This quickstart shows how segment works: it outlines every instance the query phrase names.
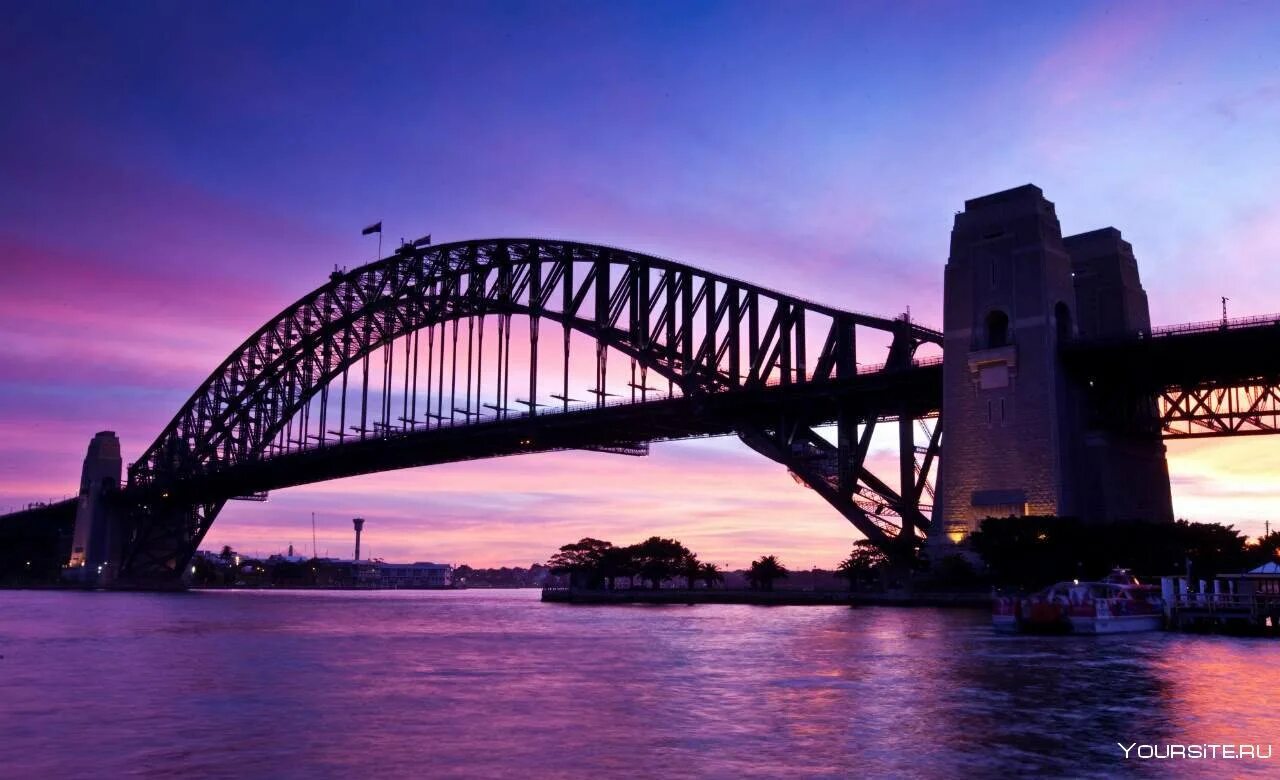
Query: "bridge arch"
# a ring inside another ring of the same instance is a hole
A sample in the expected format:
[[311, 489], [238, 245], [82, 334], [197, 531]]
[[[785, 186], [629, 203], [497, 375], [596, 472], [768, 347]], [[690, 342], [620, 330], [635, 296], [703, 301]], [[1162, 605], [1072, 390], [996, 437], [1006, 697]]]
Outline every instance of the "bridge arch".
[[[780, 385], [819, 385], [857, 376], [859, 366], [858, 332], [872, 330], [890, 344], [885, 360], [907, 365], [919, 344], [940, 342], [938, 333], [909, 322], [840, 310], [649, 255], [598, 245], [535, 239], [491, 239], [421, 247], [405, 246], [388, 258], [345, 272], [334, 272], [328, 282], [282, 310], [229, 355], [201, 385], [129, 471], [129, 489], [142, 497], [134, 512], [130, 547], [142, 556], [126, 555], [126, 568], [175, 570], [190, 556], [229, 494], [184, 503], [175, 498], [181, 486], [206, 475], [267, 459], [293, 440], [292, 423], [341, 379], [345, 389], [348, 371], [400, 340], [452, 323], [456, 345], [458, 322], [496, 317], [508, 339], [514, 315], [526, 319], [534, 363], [542, 321], [561, 325], [567, 360], [571, 332], [594, 342], [601, 372], [609, 350], [627, 356], [644, 375], [652, 371], [687, 397]], [[540, 414], [536, 364], [523, 387], [528, 418]], [[322, 411], [315, 444], [304, 422], [298, 448], [332, 446]], [[497, 415], [510, 415], [509, 396], [495, 403]], [[432, 426], [415, 414], [402, 427]], [[602, 406], [607, 388], [599, 377], [596, 400]], [[339, 423], [337, 444], [346, 443], [345, 425]], [[359, 439], [371, 432], [362, 418]], [[468, 389], [467, 421], [473, 413]]]

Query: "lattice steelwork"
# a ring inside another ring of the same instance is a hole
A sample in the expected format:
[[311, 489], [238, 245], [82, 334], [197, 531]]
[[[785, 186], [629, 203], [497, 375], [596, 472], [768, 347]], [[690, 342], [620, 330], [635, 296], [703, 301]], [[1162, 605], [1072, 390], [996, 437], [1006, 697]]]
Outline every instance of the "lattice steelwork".
[[[128, 473], [133, 533], [122, 572], [137, 578], [170, 574], [183, 567], [226, 500], [266, 490], [261, 479], [210, 492], [228, 474], [242, 475], [334, 451], [357, 453], [344, 473], [366, 473], [374, 442], [438, 441], [462, 427], [479, 432], [520, 420], [535, 422], [553, 413], [600, 411], [619, 403], [651, 405], [667, 398], [713, 398], [763, 392], [770, 398], [909, 368], [921, 343], [940, 344], [940, 334], [909, 322], [838, 310], [657, 258], [608, 247], [530, 239], [500, 239], [401, 249], [394, 256], [348, 272], [335, 272], [328, 283], [284, 310], [234, 351], [194, 394]], [[911, 544], [928, 528], [928, 505], [919, 503], [940, 446], [940, 426], [927, 430], [927, 447], [916, 447], [913, 409], [851, 409], [835, 413], [839, 441], [831, 445], [813, 430], [823, 422], [806, 403], [791, 403], [762, 416], [745, 412], [731, 426], [753, 448], [784, 464], [873, 540], [884, 545]], [[897, 490], [865, 468], [876, 419], [899, 417], [900, 471]], [[605, 425], [575, 447], [642, 455], [650, 438], [677, 438], [697, 428], [681, 425], [670, 432], [620, 438]], [[884, 366], [858, 365], [874, 345]], [[475, 446], [459, 457], [485, 457]], [[699, 415], [697, 403], [681, 414]], [[544, 446], [527, 440], [531, 452]]]
[[1250, 384], [1235, 384], [1224, 386], [1209, 386], [1186, 389], [1176, 387], [1163, 389], [1158, 398], [1163, 437], [1170, 439], [1215, 437], [1230, 435], [1248, 435], [1280, 433], [1280, 384], [1272, 382], [1259, 382]]

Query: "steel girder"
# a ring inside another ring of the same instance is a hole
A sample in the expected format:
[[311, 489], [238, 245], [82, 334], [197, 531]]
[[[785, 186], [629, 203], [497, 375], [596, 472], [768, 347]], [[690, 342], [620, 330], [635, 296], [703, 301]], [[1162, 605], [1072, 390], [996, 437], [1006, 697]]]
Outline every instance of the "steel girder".
[[1269, 434], [1280, 433], [1280, 380], [1258, 380], [1252, 383], [1238, 384], [1215, 384], [1189, 388], [1175, 387], [1162, 389], [1158, 400], [1164, 438], [1174, 439]]
[[[137, 577], [180, 571], [229, 495], [182, 500], [180, 489], [207, 476], [300, 449], [331, 447], [443, 423], [446, 373], [449, 379], [450, 422], [478, 420], [482, 412], [479, 389], [473, 402], [471, 340], [478, 320], [480, 344], [474, 376], [478, 386], [484, 369], [484, 319], [498, 317], [499, 339], [506, 338], [506, 366], [499, 342], [496, 394], [487, 405], [499, 419], [511, 417], [510, 318], [517, 315], [529, 321], [530, 363], [526, 387], [518, 380], [516, 402], [528, 406], [519, 416], [542, 417], [537, 362], [540, 321], [557, 322], [563, 332], [565, 364], [562, 402], [568, 410], [570, 331], [595, 342], [596, 403], [605, 405], [607, 357], [612, 350], [631, 359], [633, 401], [649, 400], [648, 371], [667, 381], [669, 392], [690, 397], [772, 386], [811, 386], [859, 376], [858, 332], [870, 330], [891, 341], [886, 364], [906, 367], [920, 343], [940, 344], [940, 334], [904, 319], [889, 319], [831, 308], [659, 258], [602, 246], [531, 239], [495, 239], [417, 248], [404, 246], [393, 256], [348, 272], [335, 272], [328, 283], [289, 306], [246, 340], [210, 375], [129, 471], [131, 541], [123, 569]], [[396, 353], [390, 345], [403, 343], [406, 362], [413, 354], [415, 407], [421, 333], [430, 344], [438, 329], [440, 344], [435, 411], [409, 413], [408, 370], [405, 366], [404, 412], [396, 419], [389, 400]], [[924, 529], [927, 522], [902, 495], [875, 489], [863, 482], [886, 508], [901, 508], [904, 529]], [[362, 400], [359, 427], [346, 425], [348, 373], [361, 366]], [[383, 350], [382, 401], [371, 421], [367, 395], [371, 385], [369, 356]], [[466, 409], [460, 409], [459, 326], [467, 322]], [[340, 391], [343, 417], [334, 431], [325, 417], [326, 394]], [[602, 430], [598, 448], [634, 449], [640, 442], [613, 440]], [[453, 365], [444, 366], [445, 323], [453, 324]], [[819, 471], [791, 469], [817, 489], [828, 481]], [[854, 523], [887, 538], [891, 532], [870, 520]], [[838, 458], [846, 472], [855, 456], [838, 447]], [[308, 417], [318, 393], [321, 400], [318, 422]]]
[[1277, 388], [1280, 384], [1280, 314], [1232, 321], [1171, 326], [1143, 334], [1083, 340], [1065, 345], [1062, 356], [1083, 390], [1091, 424], [1101, 428], [1174, 439], [1278, 433]]
[[[930, 532], [934, 489], [931, 480], [933, 468], [941, 454], [942, 424], [940, 415], [930, 413], [913, 418], [913, 409], [904, 405], [896, 409], [885, 407], [872, 414], [858, 413], [854, 408], [841, 408], [837, 415], [835, 444], [822, 437], [804, 416], [782, 414], [774, 424], [746, 424], [739, 427], [739, 437], [756, 451], [786, 466], [796, 480], [815, 490], [868, 539], [898, 559], [912, 557], [919, 541]], [[870, 470], [867, 461], [877, 423], [896, 421], [898, 438], [897, 455], [899, 470], [896, 488]], [[891, 360], [884, 369], [887, 374], [912, 367], [916, 343], [908, 332], [902, 332], [891, 347]], [[915, 438], [917, 424], [923, 432], [925, 444], [918, 447]], [[926, 416], [934, 419], [932, 428], [925, 421]]]

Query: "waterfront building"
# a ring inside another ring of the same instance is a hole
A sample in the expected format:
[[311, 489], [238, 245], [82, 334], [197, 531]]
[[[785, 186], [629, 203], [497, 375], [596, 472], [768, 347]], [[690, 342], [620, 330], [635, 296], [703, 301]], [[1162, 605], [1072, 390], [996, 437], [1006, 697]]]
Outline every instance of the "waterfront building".
[[451, 583], [451, 575], [452, 569], [451, 565], [426, 562], [404, 563], [390, 563], [378, 562], [376, 566], [379, 578], [378, 586], [382, 588], [447, 588]]
[[345, 587], [376, 588], [380, 586], [379, 562], [368, 560], [361, 560], [322, 558], [315, 561], [313, 576], [315, 585], [322, 587]]
[[1242, 592], [1252, 595], [1264, 595], [1280, 601], [1280, 562], [1270, 561], [1241, 575], [1242, 587]]
[[313, 574], [315, 584], [324, 587], [344, 587], [400, 589], [415, 589], [446, 588], [450, 586], [452, 569], [451, 565], [428, 562], [402, 563], [389, 563], [378, 560], [325, 559], [316, 559]]

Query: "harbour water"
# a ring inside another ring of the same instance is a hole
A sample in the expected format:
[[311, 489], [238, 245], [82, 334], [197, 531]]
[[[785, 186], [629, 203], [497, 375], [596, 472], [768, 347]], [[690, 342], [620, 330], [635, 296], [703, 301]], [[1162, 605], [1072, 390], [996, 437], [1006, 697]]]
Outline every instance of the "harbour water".
[[1015, 775], [1102, 776], [1133, 772], [1155, 776], [1280, 775], [1280, 759], [1127, 760], [1118, 744], [1269, 744], [1280, 750], [1280, 642], [1160, 633], [1109, 637], [1027, 637], [994, 634], [983, 611], [892, 608], [705, 606], [580, 606], [539, 603], [536, 590], [432, 592], [197, 592], [182, 594], [0, 592], [0, 777], [226, 776], [317, 777], [379, 776], [684, 777], [801, 776], [932, 777]]

